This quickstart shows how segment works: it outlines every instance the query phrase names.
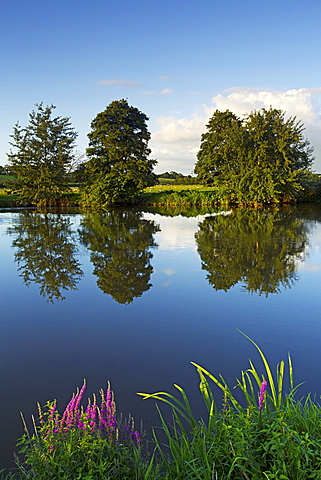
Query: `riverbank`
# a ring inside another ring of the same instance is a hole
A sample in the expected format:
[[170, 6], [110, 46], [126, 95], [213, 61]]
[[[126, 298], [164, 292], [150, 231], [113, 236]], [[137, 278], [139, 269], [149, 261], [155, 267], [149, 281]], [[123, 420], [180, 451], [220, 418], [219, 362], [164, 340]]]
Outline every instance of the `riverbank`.
[[[177, 396], [164, 392], [150, 394], [138, 392], [145, 400], [150, 399], [171, 408], [172, 420], [167, 422], [159, 406], [160, 423], [148, 445], [141, 431], [137, 431], [129, 416], [126, 420], [116, 417], [116, 406], [113, 392], [109, 383], [106, 392], [101, 391], [99, 406], [94, 395], [82, 409], [80, 405], [86, 389], [86, 383], [77, 391], [61, 414], [57, 410], [56, 401], [47, 402], [44, 408], [39, 409], [39, 421], [33, 424], [34, 432], [29, 432], [24, 419], [25, 433], [18, 444], [20, 449], [17, 472], [10, 472], [2, 479], [11, 480], [35, 479], [84, 480], [189, 480], [199, 479], [210, 480], [273, 480], [277, 479], [294, 480], [319, 479], [321, 474], [321, 428], [320, 424], [321, 406], [308, 396], [296, 401], [295, 396], [299, 387], [294, 385], [291, 356], [278, 364], [273, 375], [268, 362], [258, 345], [245, 335], [256, 348], [265, 367], [258, 371], [250, 360], [250, 366], [236, 381], [239, 394], [230, 388], [220, 374], [217, 378], [201, 366], [192, 362], [199, 376], [199, 390], [205, 405], [205, 413], [202, 418], [193, 411], [185, 391], [176, 384]], [[217, 401], [217, 391], [221, 393], [222, 400]]]
[[[172, 207], [209, 206], [224, 204], [238, 205], [232, 202], [223, 201], [218, 198], [216, 187], [206, 187], [199, 185], [168, 185], [160, 184], [155, 186], [146, 188], [137, 200], [136, 205]], [[3, 189], [0, 192], [0, 208], [29, 207], [32, 205], [25, 203], [21, 203], [18, 195], [13, 194]], [[78, 189], [73, 187], [73, 191], [66, 193], [61, 205], [63, 207], [82, 207], [81, 197]], [[299, 195], [296, 203], [321, 202], [321, 191], [315, 188], [309, 190], [305, 190]]]

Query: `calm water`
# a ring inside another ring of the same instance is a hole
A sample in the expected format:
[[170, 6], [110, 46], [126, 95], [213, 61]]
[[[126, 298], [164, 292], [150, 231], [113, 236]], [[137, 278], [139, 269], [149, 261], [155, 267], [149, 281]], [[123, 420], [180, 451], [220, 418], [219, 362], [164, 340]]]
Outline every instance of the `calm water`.
[[188, 217], [157, 213], [117, 210], [102, 214], [44, 214], [20, 211], [0, 213], [1, 269], [1, 331], [0, 462], [10, 467], [15, 440], [22, 434], [19, 411], [23, 411], [26, 417], [36, 413], [36, 403], [56, 398], [62, 410], [75, 389], [86, 377], [88, 396], [110, 381], [115, 392], [118, 412], [132, 413], [138, 422], [142, 419], [147, 429], [158, 422], [154, 401], [143, 401], [135, 392], [174, 391], [173, 383], [177, 383], [187, 390], [196, 409], [201, 409], [197, 387], [197, 375], [189, 361], [195, 361], [216, 374], [221, 373], [232, 385], [242, 369], [248, 368], [248, 357], [256, 362], [258, 357], [253, 346], [236, 329], [242, 330], [260, 345], [272, 365], [285, 358], [290, 350], [293, 359], [296, 383], [307, 381], [300, 391], [302, 395], [309, 391], [321, 393], [319, 366], [321, 362], [321, 214], [317, 206], [276, 210], [239, 209], [234, 211], [215, 211]]

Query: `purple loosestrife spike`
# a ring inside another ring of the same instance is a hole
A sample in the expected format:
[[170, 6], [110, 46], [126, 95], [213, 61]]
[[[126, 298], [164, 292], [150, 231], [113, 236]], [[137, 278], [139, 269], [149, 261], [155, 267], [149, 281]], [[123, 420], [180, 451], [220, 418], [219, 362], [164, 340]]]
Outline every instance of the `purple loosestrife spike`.
[[266, 381], [263, 379], [260, 390], [259, 395], [259, 402], [258, 409], [261, 411], [264, 407], [265, 397], [267, 386], [267, 381]]

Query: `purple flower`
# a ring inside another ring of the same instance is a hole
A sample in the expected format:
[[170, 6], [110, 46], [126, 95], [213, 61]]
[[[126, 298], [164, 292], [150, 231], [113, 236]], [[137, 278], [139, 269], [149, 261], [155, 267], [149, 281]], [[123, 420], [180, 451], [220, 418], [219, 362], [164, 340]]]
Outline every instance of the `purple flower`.
[[267, 386], [267, 381], [266, 381], [263, 379], [260, 390], [259, 395], [259, 401], [258, 408], [260, 412], [264, 407], [265, 398]]

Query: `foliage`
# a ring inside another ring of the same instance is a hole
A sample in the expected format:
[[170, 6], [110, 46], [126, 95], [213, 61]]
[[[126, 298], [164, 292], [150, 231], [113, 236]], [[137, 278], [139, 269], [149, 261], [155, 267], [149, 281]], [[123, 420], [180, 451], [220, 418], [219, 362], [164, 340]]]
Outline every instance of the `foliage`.
[[281, 288], [290, 288], [297, 279], [297, 260], [304, 258], [307, 242], [307, 223], [291, 209], [285, 208], [236, 208], [228, 212], [206, 217], [199, 225], [199, 230], [195, 235], [197, 247], [202, 261], [202, 269], [208, 271], [207, 278], [214, 289], [226, 291], [241, 281], [242, 289], [249, 292], [267, 295], [280, 292]]
[[0, 192], [0, 208], [5, 208], [16, 207], [18, 203], [18, 199], [19, 199], [18, 195], [8, 194], [7, 191], [2, 191], [4, 192]]
[[89, 146], [87, 150], [88, 161], [85, 169], [86, 183], [83, 194], [83, 204], [100, 206], [112, 204], [133, 202], [145, 187], [157, 183], [156, 177], [153, 172], [153, 167], [157, 162], [148, 158], [150, 151], [148, 144], [150, 136], [146, 123], [149, 118], [136, 108], [129, 105], [127, 101], [123, 99], [118, 101], [114, 101], [102, 112], [97, 115], [91, 124], [91, 131], [88, 135], [89, 139]]
[[[296, 401], [294, 396], [298, 387], [294, 387], [292, 358], [288, 356], [288, 379], [290, 391], [286, 394], [285, 377], [285, 361], [278, 363], [274, 376], [263, 351], [248, 337], [257, 349], [264, 364], [264, 375], [260, 376], [258, 371], [250, 360], [250, 369], [241, 372], [241, 378], [237, 380], [237, 386], [243, 394], [243, 402], [239, 401], [220, 374], [217, 378], [199, 365], [193, 362], [199, 376], [199, 388], [206, 407], [207, 417], [200, 420], [194, 414], [185, 391], [180, 386], [174, 385], [180, 394], [181, 400], [166, 392], [150, 394], [139, 393], [144, 399], [151, 398], [168, 404], [172, 410], [172, 427], [167, 423], [159, 409], [162, 427], [161, 431], [166, 435], [167, 443], [160, 442], [155, 431], [154, 437], [166, 470], [164, 477], [168, 480], [190, 480], [194, 479], [211, 480], [215, 479], [226, 480], [256, 480], [267, 479], [300, 480], [321, 478], [321, 428], [319, 418], [321, 407], [313, 402], [309, 396], [301, 401]], [[210, 381], [223, 393], [223, 404], [221, 409], [217, 407]]]
[[313, 159], [312, 154], [313, 149], [303, 135], [304, 128], [302, 123], [292, 116], [286, 121], [285, 112], [272, 108], [268, 109], [262, 109], [251, 113], [241, 120], [234, 114], [228, 110], [224, 112], [215, 111], [207, 126], [207, 132], [203, 134], [195, 170], [201, 183], [218, 186], [218, 194], [221, 201], [249, 204], [266, 203], [295, 200], [302, 189], [302, 183], [308, 173]]
[[[80, 406], [86, 384], [73, 396], [61, 416], [58, 411], [56, 401], [48, 402], [42, 410], [39, 406], [39, 426], [33, 421], [35, 433], [30, 435], [25, 423], [25, 433], [18, 444], [20, 448], [17, 474], [9, 473], [5, 480], [37, 479], [86, 480], [198, 480], [294, 480], [319, 479], [321, 475], [321, 406], [313, 401], [309, 395], [299, 401], [294, 398], [300, 385], [294, 386], [293, 364], [289, 354], [287, 364], [282, 360], [277, 366], [274, 374], [263, 352], [255, 342], [243, 334], [256, 348], [262, 361], [263, 376], [250, 360], [250, 366], [236, 381], [239, 392], [234, 393], [221, 375], [215, 376], [198, 364], [193, 362], [199, 377], [199, 388], [205, 407], [206, 416], [200, 419], [193, 411], [185, 391], [175, 384], [180, 397], [164, 392], [159, 392], [152, 394], [138, 393], [146, 399], [154, 399], [170, 406], [172, 413], [172, 421], [168, 423], [157, 405], [161, 422], [161, 429], [153, 431], [155, 450], [152, 456], [144, 449], [141, 432], [136, 432], [132, 421], [117, 421], [114, 396], [109, 384], [106, 392], [100, 391], [101, 401], [98, 407], [95, 394], [85, 408]], [[220, 404], [215, 397], [217, 390], [221, 395]]]
[[82, 243], [91, 251], [90, 259], [94, 266], [93, 274], [97, 276], [97, 285], [103, 292], [112, 296], [120, 304], [130, 304], [134, 298], [139, 297], [152, 286], [150, 280], [153, 270], [150, 261], [153, 256], [149, 249], [156, 246], [153, 235], [160, 229], [154, 222], [141, 218], [141, 212], [131, 211], [126, 211], [119, 209], [108, 212], [100, 213], [85, 213], [79, 232]]
[[79, 281], [83, 274], [78, 261], [75, 256], [76, 252], [75, 242], [70, 227], [70, 219], [60, 214], [23, 212], [18, 215], [15, 225], [8, 229], [8, 233], [15, 236], [12, 245], [15, 249], [14, 259], [18, 264], [18, 269], [25, 285], [29, 286], [33, 283], [39, 284], [40, 294], [49, 302], [65, 299], [61, 291], [76, 290]]
[[184, 176], [183, 174], [175, 172], [176, 171], [172, 171], [170, 172], [165, 172], [161, 174], [158, 174], [157, 177], [160, 183], [166, 184], [167, 183], [171, 184], [186, 185], [198, 184], [198, 181], [196, 177], [192, 177], [191, 175]]
[[44, 479], [75, 480], [73, 479], [98, 480], [112, 479], [119, 480], [130, 479], [134, 480], [150, 478], [149, 474], [153, 460], [149, 461], [142, 442], [142, 432], [135, 431], [133, 419], [129, 417], [127, 421], [117, 421], [114, 396], [109, 384], [106, 392], [100, 391], [101, 401], [98, 407], [95, 394], [92, 400], [88, 399], [86, 408], [81, 407], [81, 402], [86, 386], [85, 381], [83, 385], [72, 398], [61, 416], [58, 411], [56, 401], [46, 403], [43, 410], [39, 405], [39, 427], [34, 424], [35, 432], [31, 436], [24, 421], [26, 432], [19, 442], [21, 459], [17, 462], [22, 478], [35, 479], [39, 480]]
[[141, 198], [141, 203], [149, 205], [164, 206], [188, 207], [192, 205], [212, 205], [217, 203], [217, 195], [215, 189], [208, 188], [206, 189], [201, 189], [198, 185], [194, 185], [188, 188], [185, 186], [174, 186], [166, 187], [163, 185], [159, 185], [159, 186], [146, 189]]
[[77, 135], [70, 123], [70, 119], [66, 117], [58, 117], [52, 118], [52, 113], [55, 107], [52, 105], [45, 107], [41, 104], [36, 104], [37, 111], [32, 111], [28, 125], [24, 128], [17, 123], [11, 136], [13, 140], [10, 144], [15, 149], [8, 154], [9, 164], [9, 173], [15, 177], [10, 183], [13, 189], [20, 195], [21, 199], [35, 205], [58, 205], [65, 194], [66, 188], [66, 176], [67, 170], [74, 157], [73, 152]]

